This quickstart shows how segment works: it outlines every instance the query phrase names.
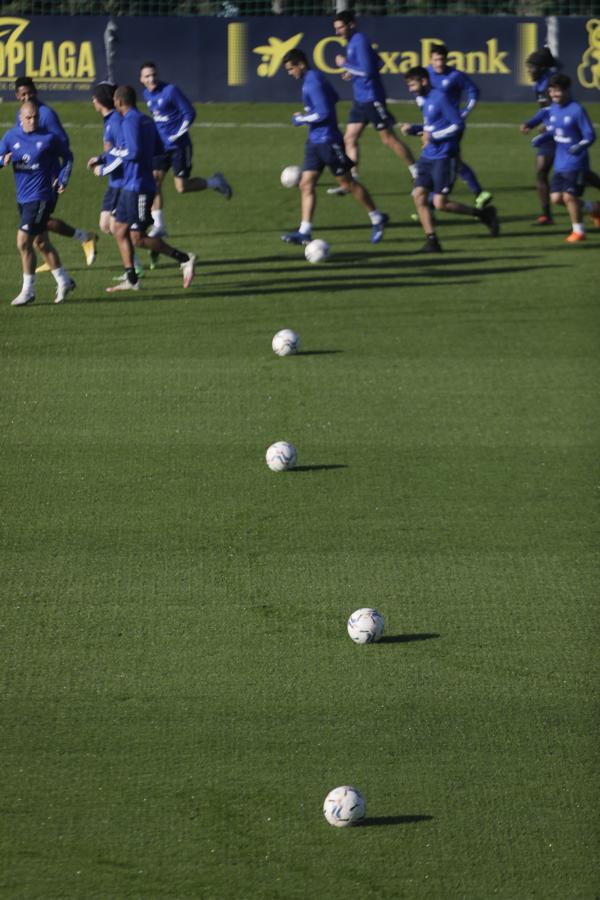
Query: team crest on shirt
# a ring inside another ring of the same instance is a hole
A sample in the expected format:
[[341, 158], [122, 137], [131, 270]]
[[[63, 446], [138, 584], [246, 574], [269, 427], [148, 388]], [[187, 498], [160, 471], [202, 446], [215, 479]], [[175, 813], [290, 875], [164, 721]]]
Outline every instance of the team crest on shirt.
[[567, 116], [564, 117], [564, 122], [565, 124], [569, 124], [571, 121], [571, 117], [567, 115]]
[[19, 149], [20, 147], [20, 142], [15, 142], [13, 145], [13, 149]]
[[43, 146], [43, 142], [39, 141], [37, 141], [36, 144], [37, 149], [39, 149]]
[[445, 89], [447, 87], [449, 83], [449, 79], [443, 79], [442, 84], [442, 85]]

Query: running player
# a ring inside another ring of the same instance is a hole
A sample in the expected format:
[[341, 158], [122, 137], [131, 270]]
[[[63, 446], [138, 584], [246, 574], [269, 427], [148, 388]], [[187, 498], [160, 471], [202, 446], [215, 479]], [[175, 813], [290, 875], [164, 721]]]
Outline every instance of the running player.
[[294, 126], [307, 125], [309, 129], [302, 174], [299, 186], [301, 194], [301, 223], [298, 230], [283, 234], [282, 241], [297, 244], [307, 244], [311, 241], [312, 221], [316, 203], [316, 185], [326, 165], [340, 184], [349, 193], [367, 210], [372, 225], [371, 234], [371, 243], [376, 244], [382, 239], [388, 216], [377, 209], [367, 189], [351, 177], [352, 161], [344, 151], [343, 138], [338, 127], [336, 112], [337, 94], [321, 72], [310, 68], [304, 51], [298, 48], [288, 51], [283, 58], [283, 65], [290, 76], [302, 82], [303, 113], [297, 112], [291, 117]]
[[149, 232], [150, 237], [167, 235], [164, 223], [162, 185], [168, 169], [173, 168], [175, 190], [180, 194], [211, 189], [221, 193], [228, 201], [232, 196], [232, 189], [222, 173], [216, 173], [209, 178], [197, 177], [190, 178], [192, 163], [192, 144], [189, 134], [189, 129], [195, 118], [196, 114], [193, 106], [177, 86], [158, 80], [156, 65], [152, 62], [144, 62], [140, 69], [140, 81], [144, 87], [143, 96], [158, 129], [162, 145], [154, 161], [154, 173], [156, 181], [156, 193], [152, 209], [153, 226]]
[[73, 158], [68, 144], [55, 135], [39, 128], [39, 106], [33, 102], [23, 102], [19, 114], [19, 126], [8, 131], [0, 141], [0, 166], [13, 165], [16, 184], [16, 196], [20, 217], [17, 235], [17, 246], [21, 257], [23, 276], [22, 290], [10, 303], [14, 306], [30, 305], [35, 299], [36, 248], [40, 251], [56, 282], [55, 304], [62, 303], [66, 297], [75, 287], [75, 283], [63, 267], [57, 252], [49, 241], [48, 224], [56, 193], [64, 191], [69, 179]]

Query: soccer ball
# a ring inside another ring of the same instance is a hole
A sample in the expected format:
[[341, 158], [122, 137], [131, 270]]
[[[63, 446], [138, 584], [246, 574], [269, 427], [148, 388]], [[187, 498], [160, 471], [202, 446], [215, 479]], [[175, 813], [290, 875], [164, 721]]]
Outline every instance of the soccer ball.
[[270, 446], [266, 453], [266, 461], [269, 468], [273, 471], [278, 472], [287, 470], [292, 468], [296, 465], [297, 457], [297, 452], [295, 446], [285, 441], [278, 441]]
[[281, 183], [285, 188], [293, 188], [298, 186], [301, 176], [301, 167], [294, 165], [290, 165], [283, 169], [280, 177]]
[[290, 329], [282, 329], [275, 334], [272, 340], [272, 348], [275, 354], [279, 356], [285, 356], [295, 354], [298, 352], [300, 345], [300, 337], [297, 333]]
[[305, 258], [311, 263], [316, 264], [322, 262], [328, 258], [330, 251], [329, 245], [324, 240], [318, 239], [314, 239], [307, 244], [305, 248]]
[[360, 644], [375, 642], [379, 641], [383, 635], [384, 631], [384, 618], [376, 609], [370, 608], [362, 608], [355, 611], [349, 618], [347, 624], [348, 634], [355, 643]]
[[323, 813], [328, 823], [336, 827], [346, 827], [354, 824], [365, 818], [366, 806], [364, 798], [360, 791], [352, 786], [339, 786], [328, 793], [323, 805]]

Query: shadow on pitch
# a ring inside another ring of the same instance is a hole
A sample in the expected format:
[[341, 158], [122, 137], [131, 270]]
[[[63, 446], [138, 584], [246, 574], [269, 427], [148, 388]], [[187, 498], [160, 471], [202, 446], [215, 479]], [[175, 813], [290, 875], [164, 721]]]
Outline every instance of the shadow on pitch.
[[339, 469], [345, 469], [349, 467], [344, 464], [316, 464], [314, 465], [309, 465], [297, 466], [290, 470], [291, 473], [313, 471], [319, 471]]
[[388, 826], [416, 824], [422, 822], [434, 820], [432, 815], [397, 815], [393, 816], [370, 817], [366, 818], [354, 827], [367, 827]]
[[316, 350], [299, 351], [294, 355], [301, 356], [316, 356], [338, 354], [345, 352], [340, 349], [324, 349], [320, 350], [318, 349]]
[[411, 634], [389, 635], [381, 637], [377, 643], [381, 644], [386, 643], [408, 643], [422, 641], [439, 638], [440, 637], [440, 633], [415, 633]]

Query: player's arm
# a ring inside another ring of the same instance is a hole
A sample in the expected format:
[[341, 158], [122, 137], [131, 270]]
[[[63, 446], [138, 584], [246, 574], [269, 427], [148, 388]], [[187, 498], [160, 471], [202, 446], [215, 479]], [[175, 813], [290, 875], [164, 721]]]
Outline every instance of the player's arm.
[[460, 80], [462, 89], [466, 96], [466, 102], [460, 113], [462, 118], [466, 119], [474, 109], [479, 99], [480, 91], [475, 82], [464, 73], [460, 72]]
[[64, 144], [69, 145], [69, 139], [67, 134], [63, 127], [58, 115], [51, 108], [44, 105], [44, 116], [43, 127], [53, 134]]
[[307, 110], [303, 113], [295, 113], [292, 117], [292, 121], [294, 125], [315, 124], [328, 119], [331, 115], [331, 108], [324, 91], [319, 83], [312, 84], [307, 92]]
[[53, 148], [60, 159], [61, 163], [61, 168], [57, 177], [56, 182], [58, 192], [62, 193], [67, 186], [71, 173], [73, 165], [73, 155], [68, 143], [55, 136], [54, 137]]
[[181, 91], [176, 86], [172, 85], [170, 93], [170, 99], [182, 117], [182, 122], [176, 134], [169, 136], [169, 141], [173, 143], [186, 134], [196, 117], [196, 113], [194, 107]]
[[547, 108], [541, 108], [533, 117], [520, 126], [520, 131], [525, 134], [527, 133], [537, 126], [545, 123], [547, 116]]
[[12, 155], [9, 142], [7, 140], [7, 135], [5, 134], [0, 141], [0, 167], [6, 167], [10, 165], [12, 159]]
[[342, 68], [351, 76], [364, 77], [372, 77], [377, 74], [378, 68], [376, 69], [374, 64], [375, 54], [371, 53], [371, 49], [366, 36], [361, 33], [356, 33], [353, 38], [353, 55], [355, 60], [351, 65], [345, 57]]
[[596, 138], [596, 134], [592, 124], [586, 111], [583, 107], [580, 107], [576, 120], [581, 136], [580, 140], [569, 147], [568, 152], [572, 155], [579, 155], [593, 144]]
[[425, 129], [429, 137], [429, 140], [434, 143], [447, 140], [457, 135], [464, 130], [465, 123], [457, 109], [442, 95], [440, 99], [439, 107], [442, 114], [447, 121], [445, 126], [434, 131], [430, 128]]

